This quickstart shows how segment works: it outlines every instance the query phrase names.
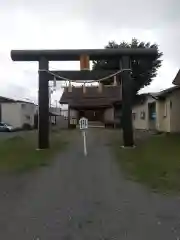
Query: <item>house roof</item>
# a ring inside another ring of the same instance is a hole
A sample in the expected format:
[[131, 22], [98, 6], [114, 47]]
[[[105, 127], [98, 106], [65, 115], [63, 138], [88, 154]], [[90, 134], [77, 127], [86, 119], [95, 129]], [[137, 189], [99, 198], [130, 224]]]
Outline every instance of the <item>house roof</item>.
[[171, 87], [162, 91], [161, 91], [155, 96], [158, 98], [165, 97], [169, 94], [173, 92], [178, 89], [180, 89], [180, 86], [175, 86]]
[[140, 104], [143, 104], [147, 99], [149, 97], [154, 99], [155, 102], [157, 94], [158, 93], [140, 93], [142, 94], [137, 94], [134, 99], [133, 102], [133, 106], [136, 106]]
[[3, 103], [25, 103], [32, 104], [36, 105], [34, 103], [29, 101], [23, 100], [18, 100], [14, 99], [1, 96], [0, 97], [0, 102]]
[[138, 104], [143, 104], [146, 99], [148, 98], [146, 97], [151, 97], [155, 99], [156, 100], [160, 99], [158, 100], [160, 100], [165, 97], [169, 94], [173, 92], [178, 89], [180, 89], [180, 86], [174, 86], [172, 87], [171, 87], [162, 91], [153, 93], [145, 93], [136, 95], [135, 100], [134, 98], [133, 106], [140, 105]]
[[68, 92], [67, 88], [65, 88], [60, 100], [61, 105], [62, 104], [68, 104], [71, 106], [75, 107], [86, 106], [86, 107], [91, 106], [95, 107], [106, 106], [112, 105], [115, 102], [120, 102], [122, 99], [120, 86], [103, 86], [103, 88], [101, 92], [98, 91], [98, 87], [96, 86], [92, 86], [90, 87], [86, 87], [86, 91], [87, 92], [83, 93], [83, 88], [81, 87], [74, 87], [72, 88], [72, 92]]
[[180, 86], [180, 70], [179, 70], [176, 75], [172, 83], [175, 85], [176, 85]]
[[13, 99], [1, 96], [0, 97], [0, 101], [1, 103], [8, 102], [17, 102]]
[[147, 93], [143, 93], [141, 94], [137, 94], [133, 100], [132, 106], [133, 105], [134, 106], [144, 103], [144, 102], [147, 98], [148, 94]]
[[14, 100], [15, 102], [24, 103], [36, 105], [32, 102], [23, 100]]

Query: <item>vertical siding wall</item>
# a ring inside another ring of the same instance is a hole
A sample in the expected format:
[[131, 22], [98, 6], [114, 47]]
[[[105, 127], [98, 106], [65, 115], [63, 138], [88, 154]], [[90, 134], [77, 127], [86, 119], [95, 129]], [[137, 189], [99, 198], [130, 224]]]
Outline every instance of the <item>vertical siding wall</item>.
[[34, 125], [34, 115], [36, 107], [34, 104], [28, 103], [18, 103], [19, 105], [20, 110], [21, 108], [21, 125], [26, 124], [28, 124], [32, 126]]
[[1, 104], [2, 122], [8, 123], [9, 124], [16, 128], [20, 128], [24, 125], [22, 124], [28, 124], [32, 126], [34, 125], [34, 116], [36, 107], [34, 104], [26, 103], [21, 103], [18, 102], [14, 103], [3, 103]]
[[11, 125], [16, 128], [20, 128], [22, 126], [21, 121], [21, 112], [20, 105], [17, 103], [2, 103], [1, 105], [2, 121], [3, 122], [4, 122]]
[[[176, 90], [174, 91], [168, 95], [164, 101], [157, 101], [157, 118], [158, 116], [157, 123], [157, 128], [159, 131], [166, 132], [180, 132], [180, 90]], [[166, 116], [164, 116], [165, 109], [166, 107]]]
[[[147, 121], [148, 115], [148, 107], [146, 103], [143, 104], [139, 106], [139, 105], [134, 107], [132, 113], [135, 114], [135, 119], [133, 119], [133, 127], [136, 129], [144, 129], [144, 130], [148, 129], [148, 119]], [[141, 112], [145, 112], [145, 119], [141, 119]]]
[[[156, 123], [156, 127], [158, 131], [165, 132], [170, 132], [170, 103], [169, 99], [164, 100], [166, 101], [160, 101], [158, 100], [156, 104], [157, 119]], [[165, 112], [165, 107], [166, 109], [166, 115]]]
[[[150, 129], [149, 122], [149, 118], [148, 103], [151, 103], [155, 101], [150, 95], [145, 102], [142, 103], [144, 104], [140, 104], [138, 105], [133, 107], [132, 112], [134, 115], [135, 113], [135, 119], [133, 119], [133, 127], [136, 129], [144, 130], [148, 130]], [[141, 113], [143, 112], [145, 113], [145, 117], [143, 120], [141, 117]]]
[[180, 132], [180, 90], [176, 90], [175, 92], [174, 90], [174, 93], [170, 95], [168, 101], [169, 99], [169, 107], [170, 123], [170, 131], [173, 132]]
[[113, 121], [114, 119], [114, 108], [112, 107], [113, 108], [109, 108], [105, 109], [104, 114], [104, 121]]
[[156, 127], [158, 131], [164, 131], [163, 120], [164, 104], [164, 103], [160, 101], [156, 101]]
[[[180, 89], [178, 89], [167, 95], [164, 100], [157, 100], [156, 103], [156, 129], [161, 132], [180, 132]], [[136, 118], [133, 121], [134, 128], [139, 129], [145, 129], [149, 130], [150, 124], [148, 113], [148, 103], [153, 101], [149, 98], [146, 102], [141, 105], [136, 106], [134, 107], [132, 112], [136, 114]], [[145, 111], [145, 119], [141, 119], [140, 117], [141, 111]]]

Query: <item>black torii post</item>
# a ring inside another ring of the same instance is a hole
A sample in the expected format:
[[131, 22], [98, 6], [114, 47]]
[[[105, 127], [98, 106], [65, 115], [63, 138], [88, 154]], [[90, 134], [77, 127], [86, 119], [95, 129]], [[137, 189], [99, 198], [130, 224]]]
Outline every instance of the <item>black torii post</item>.
[[[39, 109], [38, 114], [38, 148], [40, 149], [44, 149], [49, 148], [49, 83], [49, 76], [47, 75], [45, 71], [39, 71], [39, 84], [38, 101], [38, 105]], [[49, 64], [48, 60], [44, 57], [42, 55], [39, 60], [39, 69], [43, 69], [48, 70], [49, 68]]]
[[[132, 118], [132, 87], [133, 85], [130, 71], [126, 71], [122, 72], [122, 81], [121, 86], [122, 84], [122, 100], [123, 98], [122, 105], [122, 122], [123, 134], [124, 146], [131, 147], [134, 145], [133, 131]], [[120, 68], [125, 69], [130, 69], [130, 58], [126, 56], [123, 56], [121, 61], [120, 64]]]
[[[44, 149], [49, 148], [49, 96], [48, 81], [52, 75], [49, 71], [48, 66], [50, 61], [80, 61], [80, 56], [84, 55], [89, 56], [89, 60], [102, 60], [115, 59], [122, 60], [122, 69], [128, 69], [129, 67], [130, 58], [137, 56], [152, 57], [154, 58], [157, 54], [157, 49], [140, 49], [120, 48], [118, 49], [100, 49], [62, 50], [11, 50], [11, 57], [13, 61], [39, 61], [39, 95], [38, 99], [39, 111], [38, 143], [38, 149]], [[124, 146], [126, 147], [130, 146], [130, 147], [134, 145], [133, 137], [131, 109], [132, 102], [131, 98], [132, 94], [132, 84], [130, 74], [128, 71], [124, 71], [122, 76], [123, 76], [122, 86], [123, 108], [122, 106], [123, 114], [123, 130]], [[80, 71], [58, 71], [58, 75], [63, 76], [69, 79], [74, 80], [95, 80], [102, 77], [109, 75], [116, 71], [96, 71], [82, 70]], [[62, 78], [57, 80], [63, 80]]]

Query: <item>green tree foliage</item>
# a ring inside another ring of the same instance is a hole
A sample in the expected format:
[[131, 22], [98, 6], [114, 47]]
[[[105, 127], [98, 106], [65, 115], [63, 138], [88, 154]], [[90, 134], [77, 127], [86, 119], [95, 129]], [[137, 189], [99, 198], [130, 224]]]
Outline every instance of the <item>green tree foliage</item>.
[[[158, 46], [157, 44], [152, 44], [149, 42], [141, 42], [135, 38], [134, 37], [130, 43], [126, 42], [122, 42], [118, 44], [114, 41], [109, 42], [107, 46], [105, 46], [106, 49], [111, 48], [153, 48], [157, 49], [158, 53], [156, 57], [157, 58], [151, 59], [153, 58], [137, 58], [131, 59], [131, 61], [132, 77], [135, 83], [134, 85], [134, 89], [135, 93], [145, 86], [149, 85], [153, 79], [154, 78], [156, 77], [158, 69], [159, 69], [162, 63], [162, 59], [161, 58], [163, 54], [163, 53], [159, 51]], [[111, 69], [117, 71], [120, 69], [120, 65], [118, 60], [114, 59], [116, 60], [107, 60], [93, 61], [93, 69], [96, 70], [109, 70]], [[112, 79], [102, 82], [105, 84], [112, 84]]]

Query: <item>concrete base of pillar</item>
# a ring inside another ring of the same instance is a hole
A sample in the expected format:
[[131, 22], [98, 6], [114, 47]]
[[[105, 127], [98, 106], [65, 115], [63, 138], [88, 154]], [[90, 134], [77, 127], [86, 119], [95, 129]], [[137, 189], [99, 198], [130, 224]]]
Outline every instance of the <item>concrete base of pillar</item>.
[[121, 146], [121, 148], [126, 149], [132, 149], [136, 148], [136, 145], [132, 145], [134, 146]]
[[49, 148], [43, 149], [36, 148], [36, 152], [37, 151], [47, 150]]

